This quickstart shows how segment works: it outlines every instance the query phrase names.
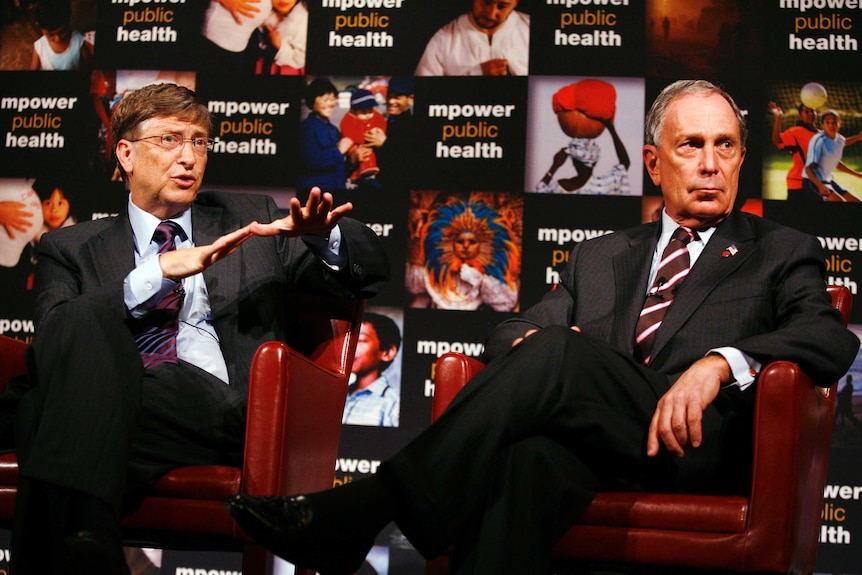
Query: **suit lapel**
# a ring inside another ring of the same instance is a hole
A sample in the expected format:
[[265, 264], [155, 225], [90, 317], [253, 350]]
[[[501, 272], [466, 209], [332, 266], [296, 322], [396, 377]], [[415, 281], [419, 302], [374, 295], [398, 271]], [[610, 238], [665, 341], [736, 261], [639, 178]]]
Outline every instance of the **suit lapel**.
[[722, 280], [743, 265], [757, 250], [756, 237], [747, 222], [734, 211], [724, 223], [719, 226], [685, 280], [684, 286], [670, 307], [657, 334], [651, 357], [656, 358], [668, 342], [713, 291], [720, 288]]
[[[224, 322], [219, 320], [228, 317], [234, 317], [238, 314], [240, 278], [242, 267], [242, 246], [236, 253], [219, 261], [205, 270], [203, 274], [206, 284], [208, 297], [222, 352], [227, 364], [229, 381], [236, 381], [236, 364], [237, 334], [235, 322]], [[239, 222], [228, 212], [221, 207], [195, 203], [192, 208], [193, 230], [193, 238], [196, 246], [204, 246], [210, 244], [223, 235], [240, 227]], [[234, 325], [228, 329], [218, 329], [223, 325]]]
[[[213, 316], [217, 317], [232, 310], [236, 303], [240, 282], [241, 259], [237, 253], [220, 261], [206, 269], [203, 274], [207, 287], [208, 294]], [[239, 224], [220, 207], [199, 204], [195, 203], [192, 208], [193, 232], [193, 239], [196, 246], [203, 246], [211, 244], [221, 236], [238, 228]]]
[[636, 323], [644, 301], [652, 256], [657, 242], [657, 226], [651, 226], [647, 228], [638, 228], [637, 233], [629, 238], [629, 249], [614, 256], [613, 263], [616, 312], [613, 329], [614, 344], [618, 349], [625, 350], [629, 355], [634, 353], [634, 334]]
[[115, 218], [114, 223], [88, 241], [87, 246], [93, 261], [95, 271], [102, 285], [121, 280], [135, 267], [134, 244], [132, 229], [127, 216], [122, 215]]

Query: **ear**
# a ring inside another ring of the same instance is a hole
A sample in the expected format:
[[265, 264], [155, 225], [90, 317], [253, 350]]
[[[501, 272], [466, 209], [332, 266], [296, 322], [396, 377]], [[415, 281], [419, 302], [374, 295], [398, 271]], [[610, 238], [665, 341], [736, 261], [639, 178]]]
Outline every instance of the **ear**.
[[131, 175], [133, 172], [133, 167], [134, 163], [133, 159], [134, 151], [131, 142], [122, 138], [117, 144], [116, 149], [116, 158], [127, 175]]
[[398, 351], [397, 347], [394, 344], [385, 350], [381, 350], [381, 361], [386, 362], [392, 362], [396, 356]]
[[649, 144], [643, 146], [643, 157], [645, 166], [654, 185], [660, 186], [660, 182], [659, 165], [660, 161], [658, 156], [658, 152], [656, 146]]

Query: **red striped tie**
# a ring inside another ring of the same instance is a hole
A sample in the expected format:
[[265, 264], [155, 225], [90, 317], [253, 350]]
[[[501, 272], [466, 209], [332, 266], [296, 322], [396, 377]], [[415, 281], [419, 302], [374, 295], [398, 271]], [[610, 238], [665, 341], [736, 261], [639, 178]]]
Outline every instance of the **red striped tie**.
[[648, 293], [636, 327], [635, 347], [637, 354], [641, 357], [644, 364], [648, 364], [651, 358], [650, 354], [656, 335], [667, 309], [671, 304], [678, 289], [689, 272], [690, 262], [687, 245], [695, 236], [694, 232], [688, 228], [680, 226], [674, 232], [668, 245], [664, 251], [656, 272], [656, 277], [651, 288]]
[[[142, 330], [135, 335], [145, 369], [165, 363], [178, 363], [176, 341], [178, 329], [178, 317], [185, 293], [181, 283], [177, 288], [165, 295], [146, 316], [141, 319]], [[184, 234], [181, 227], [172, 221], [164, 221], [159, 224], [153, 235], [153, 241], [159, 245], [158, 253], [162, 254], [175, 249], [175, 236]]]

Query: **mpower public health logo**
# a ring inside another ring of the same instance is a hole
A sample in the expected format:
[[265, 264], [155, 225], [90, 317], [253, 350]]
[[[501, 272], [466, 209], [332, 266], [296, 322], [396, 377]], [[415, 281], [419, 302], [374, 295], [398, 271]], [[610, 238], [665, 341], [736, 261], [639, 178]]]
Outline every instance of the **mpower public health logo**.
[[177, 567], [175, 571], [175, 575], [242, 575], [242, 571], [231, 570], [213, 569], [182, 567]]
[[6, 335], [19, 333], [22, 334], [32, 334], [35, 330], [35, 325], [32, 319], [0, 318], [0, 334]]

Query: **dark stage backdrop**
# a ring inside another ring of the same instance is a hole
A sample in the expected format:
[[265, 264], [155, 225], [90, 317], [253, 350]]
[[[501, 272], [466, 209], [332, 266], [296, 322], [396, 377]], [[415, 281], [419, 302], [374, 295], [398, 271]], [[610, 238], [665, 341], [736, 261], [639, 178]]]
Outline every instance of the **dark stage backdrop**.
[[[705, 78], [724, 84], [747, 114], [751, 129], [739, 200], [749, 210], [817, 235], [825, 248], [830, 283], [847, 285], [855, 295], [862, 280], [862, 208], [857, 201], [788, 201], [789, 148], [779, 150], [773, 139], [798, 123], [801, 97], [819, 111], [838, 110], [848, 137], [862, 132], [862, 78], [859, 73], [862, 7], [856, 0], [521, 0], [517, 8], [524, 33], [509, 42], [497, 41], [487, 57], [507, 59], [512, 76], [496, 77], [466, 76], [479, 67], [463, 66], [447, 77], [416, 71], [430, 38], [440, 28], [471, 9], [474, 0], [308, 0], [284, 15], [272, 12], [285, 2], [249, 0], [258, 14], [234, 20], [217, 0], [72, 0], [68, 28], [81, 34], [88, 57], [73, 65], [56, 62], [54, 71], [31, 71], [33, 44], [42, 34], [35, 20], [38, 0], [1, 0], [0, 71], [0, 332], [26, 341], [32, 337], [32, 276], [42, 231], [120, 212], [127, 197], [110, 157], [109, 123], [113, 108], [127, 93], [151, 82], [173, 81], [197, 89], [215, 115], [215, 141], [204, 188], [271, 194], [282, 207], [303, 189], [304, 176], [319, 169], [302, 126], [311, 111], [302, 100], [307, 83], [324, 77], [334, 85], [339, 97], [330, 121], [361, 144], [370, 123], [386, 130], [387, 140], [332, 188], [338, 202], [354, 201], [356, 217], [373, 228], [384, 241], [395, 270], [393, 281], [369, 308], [391, 318], [402, 335], [396, 358], [382, 375], [401, 401], [393, 417], [379, 425], [344, 424], [335, 483], [349, 483], [375, 471], [380, 462], [427, 426], [434, 385], [433, 360], [450, 349], [478, 356], [490, 327], [534, 303], [553, 286], [573, 244], [656, 217], [661, 198], [642, 168], [641, 154], [644, 111], [661, 87], [677, 78]], [[862, 573], [862, 359], [858, 359], [838, 390], [847, 388], [837, 420], [822, 525], [818, 570], [827, 573]], [[135, 557], [136, 573], [184, 573], [239, 571], [236, 555], [167, 552]], [[367, 568], [394, 575], [423, 573], [423, 561], [393, 526], [380, 536]], [[351, 132], [350, 95], [361, 88], [374, 96], [375, 118]], [[588, 118], [555, 113], [551, 100], [562, 89], [559, 99], [613, 124], [617, 136]], [[850, 191], [845, 199], [862, 198], [862, 179], [840, 171], [835, 178]], [[843, 162], [862, 171], [862, 144], [846, 148]], [[862, 305], [855, 306], [852, 330], [862, 334]], [[399, 100], [402, 108], [387, 107], [387, 95], [412, 95]], [[24, 220], [24, 232], [10, 228], [14, 212]], [[455, 246], [468, 239], [476, 240], [465, 256]], [[770, 101], [782, 110], [782, 117], [771, 113]], [[586, 164], [592, 166], [592, 177], [582, 179]]]

